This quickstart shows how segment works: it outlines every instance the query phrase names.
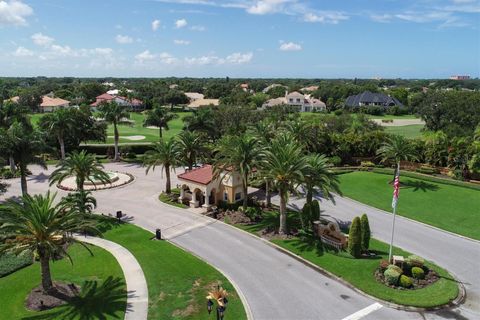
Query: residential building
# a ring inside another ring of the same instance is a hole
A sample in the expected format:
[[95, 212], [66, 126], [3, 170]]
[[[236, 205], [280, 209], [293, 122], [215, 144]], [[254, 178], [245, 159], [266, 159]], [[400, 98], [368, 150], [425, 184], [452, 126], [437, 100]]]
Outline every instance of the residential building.
[[272, 84], [270, 85], [265, 88], [264, 88], [262, 92], [265, 93], [266, 93], [270, 90], [276, 87], [282, 87], [286, 88], [288, 87], [281, 84]]
[[315, 85], [306, 87], [300, 89], [300, 91], [305, 92], [312, 92], [318, 90], [319, 86], [316, 86]]
[[219, 99], [198, 99], [196, 100], [191, 102], [187, 107], [193, 109], [198, 109], [199, 107], [208, 106], [218, 106], [219, 104]]
[[395, 106], [403, 107], [403, 104], [399, 100], [394, 97], [381, 93], [373, 93], [369, 91], [364, 92], [359, 94], [350, 96], [345, 100], [345, 106], [353, 108], [365, 106], [378, 106], [386, 108], [390, 107]]
[[200, 93], [196, 92], [185, 92], [184, 94], [189, 98], [190, 102], [196, 101], [197, 100], [204, 99], [204, 95]]
[[180, 183], [180, 196], [179, 201], [183, 203], [189, 203], [191, 207], [209, 207], [213, 205], [217, 205], [220, 201], [224, 201], [228, 203], [235, 203], [244, 199], [244, 195], [242, 189], [242, 177], [236, 172], [226, 170], [222, 172], [217, 176], [214, 176], [213, 169], [211, 165], [206, 164], [201, 167], [190, 170], [178, 175], [177, 176]]
[[452, 80], [469, 80], [470, 78], [470, 76], [468, 75], [454, 75], [449, 78]]
[[[58, 109], [70, 107], [70, 101], [63, 99], [54, 97], [53, 93], [49, 93], [49, 94], [42, 96], [42, 101], [40, 105], [38, 106], [38, 110], [41, 112], [52, 112]], [[20, 102], [19, 101], [19, 96], [15, 96], [7, 100], [16, 103]]]
[[301, 93], [294, 91], [296, 92], [288, 93], [283, 97], [268, 100], [263, 104], [263, 108], [270, 108], [275, 106], [284, 105], [296, 108], [301, 112], [326, 111], [326, 107], [325, 103], [318, 99], [311, 97], [311, 95], [305, 95]]
[[91, 107], [96, 108], [103, 103], [115, 102], [120, 105], [125, 106], [132, 109], [133, 110], [141, 110], [145, 107], [142, 101], [138, 99], [134, 98], [129, 98], [121, 96], [119, 96], [107, 93], [102, 94], [96, 97], [96, 101], [94, 103], [90, 104]]

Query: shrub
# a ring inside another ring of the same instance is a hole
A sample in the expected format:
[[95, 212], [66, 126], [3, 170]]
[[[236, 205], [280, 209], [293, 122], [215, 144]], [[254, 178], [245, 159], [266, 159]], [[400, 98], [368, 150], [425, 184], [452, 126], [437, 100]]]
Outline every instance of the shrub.
[[340, 157], [338, 156], [333, 156], [328, 159], [328, 162], [334, 166], [338, 166], [340, 165], [342, 161]]
[[262, 218], [262, 211], [260, 208], [256, 207], [247, 207], [244, 213], [249, 218], [254, 221], [256, 221]]
[[375, 167], [375, 164], [373, 162], [369, 161], [361, 161], [361, 167], [364, 167], [371, 168]]
[[397, 271], [393, 269], [388, 268], [384, 273], [384, 277], [387, 284], [392, 285], [396, 285], [401, 274]]
[[348, 242], [348, 250], [351, 255], [356, 258], [359, 258], [361, 255], [362, 244], [361, 237], [361, 224], [360, 219], [359, 217], [355, 217], [352, 222], [351, 226], [350, 226]]
[[233, 210], [235, 211], [243, 204], [239, 202], [233, 203], [229, 203], [225, 201], [222, 200], [218, 202], [218, 208], [225, 210]]
[[413, 282], [411, 278], [405, 275], [401, 275], [399, 279], [399, 283], [401, 287], [406, 288], [410, 288], [413, 284]]
[[128, 152], [130, 153], [127, 153], [126, 158], [129, 159], [136, 159], [137, 157], [138, 156], [134, 153], [132, 152]]
[[368, 218], [366, 214], [361, 215], [361, 236], [362, 250], [364, 251], [368, 251], [371, 234], [371, 232]]
[[413, 278], [418, 279], [424, 279], [425, 275], [425, 273], [423, 269], [419, 267], [413, 267], [411, 270], [411, 271]]
[[386, 260], [382, 259], [380, 262], [379, 267], [380, 271], [383, 272], [388, 268], [389, 264], [390, 263]]
[[31, 251], [26, 250], [20, 253], [21, 254], [16, 255], [12, 253], [5, 253], [2, 255], [0, 255], [0, 277], [2, 277], [12, 273], [20, 269], [33, 263], [33, 255]]
[[391, 264], [390, 264], [387, 269], [391, 269], [396, 271], [400, 274], [404, 273], [403, 272], [403, 270], [399, 267], [395, 265]]
[[438, 173], [438, 169], [432, 167], [426, 166], [421, 166], [421, 167], [416, 169], [415, 171], [420, 173], [427, 174], [433, 174]]
[[413, 267], [417, 267], [422, 268], [424, 264], [424, 259], [416, 255], [411, 255], [405, 260], [407, 264]]

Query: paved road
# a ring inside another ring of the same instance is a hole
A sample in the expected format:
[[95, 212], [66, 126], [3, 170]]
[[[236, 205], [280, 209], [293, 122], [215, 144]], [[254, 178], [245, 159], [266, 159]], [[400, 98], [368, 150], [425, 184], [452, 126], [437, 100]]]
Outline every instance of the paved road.
[[[119, 209], [132, 217], [132, 222], [144, 228], [152, 231], [159, 226], [166, 237], [170, 238], [172, 242], [193, 252], [219, 269], [236, 284], [246, 298], [254, 319], [266, 320], [325, 319], [343, 319], [353, 314], [360, 317], [367, 315], [364, 319], [421, 319], [454, 318], [451, 313], [431, 313], [423, 314], [399, 311], [384, 307], [377, 310], [375, 302], [305, 266], [301, 263], [245, 233], [185, 210], [166, 205], [157, 200], [158, 192], [164, 188], [164, 180], [158, 170], [146, 176], [144, 170], [135, 165], [121, 164], [107, 164], [107, 169], [129, 172], [136, 177], [135, 183], [116, 189], [99, 191], [94, 193], [99, 205], [98, 210], [105, 213], [112, 213]], [[29, 180], [30, 193], [46, 192], [49, 171], [45, 172], [33, 167], [34, 175]], [[12, 184], [6, 197], [20, 194], [19, 183], [16, 179]], [[372, 216], [372, 227], [375, 233], [377, 227], [376, 218]], [[458, 275], [463, 274], [445, 265]], [[429, 258], [431, 256], [417, 252]]]
[[[395, 230], [394, 244], [408, 251], [413, 252], [445, 268], [455, 275], [464, 285], [467, 291], [467, 300], [462, 306], [448, 316], [454, 319], [480, 319], [480, 278], [478, 274], [480, 267], [480, 242], [457, 236], [402, 217], [397, 215]], [[351, 221], [353, 217], [367, 213], [373, 233], [373, 237], [386, 242], [390, 242], [392, 222], [392, 215], [378, 209], [368, 206], [347, 198], [336, 197], [336, 204], [320, 198], [322, 214], [332, 217], [341, 221]], [[304, 199], [295, 197], [289, 200], [292, 208], [303, 208]], [[275, 197], [273, 201], [280, 202]]]
[[84, 242], [100, 247], [110, 252], [118, 262], [123, 272], [127, 288], [127, 308], [124, 319], [127, 320], [146, 320], [148, 315], [148, 289], [146, 280], [142, 268], [134, 256], [125, 248], [116, 243], [101, 238], [78, 236], [77, 240]]

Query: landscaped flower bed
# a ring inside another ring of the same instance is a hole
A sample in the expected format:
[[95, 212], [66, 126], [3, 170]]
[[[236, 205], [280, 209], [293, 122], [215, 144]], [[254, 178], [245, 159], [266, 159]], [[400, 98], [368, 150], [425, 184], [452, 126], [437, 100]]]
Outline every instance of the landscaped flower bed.
[[405, 263], [400, 266], [398, 265], [389, 264], [387, 260], [382, 260], [375, 272], [375, 277], [378, 282], [382, 283], [391, 288], [402, 290], [412, 290], [425, 288], [439, 280], [439, 276], [437, 272], [428, 268], [424, 263], [423, 259], [417, 256], [412, 255], [407, 258]]

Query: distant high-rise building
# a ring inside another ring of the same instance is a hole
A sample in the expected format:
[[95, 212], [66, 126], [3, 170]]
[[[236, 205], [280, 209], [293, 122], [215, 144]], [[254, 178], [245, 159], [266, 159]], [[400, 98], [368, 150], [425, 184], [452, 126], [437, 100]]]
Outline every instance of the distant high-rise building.
[[454, 75], [449, 78], [452, 80], [469, 80], [470, 78], [470, 76], [466, 75]]

